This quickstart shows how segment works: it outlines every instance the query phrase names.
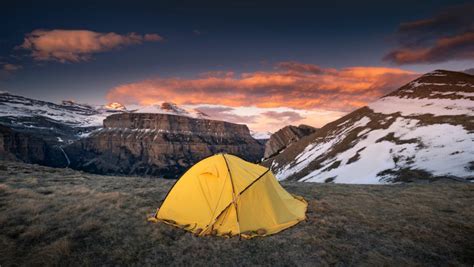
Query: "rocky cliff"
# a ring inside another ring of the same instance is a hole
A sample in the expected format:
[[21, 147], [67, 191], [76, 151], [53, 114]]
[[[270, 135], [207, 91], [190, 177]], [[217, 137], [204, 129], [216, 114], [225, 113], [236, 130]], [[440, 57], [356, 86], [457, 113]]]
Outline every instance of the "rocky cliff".
[[263, 155], [263, 146], [252, 137], [247, 126], [221, 121], [202, 119], [166, 114], [136, 113], [113, 114], [104, 120], [104, 128], [94, 132], [88, 137], [80, 140], [65, 148], [66, 152], [71, 160], [71, 167], [96, 173], [109, 174], [129, 174], [163, 176], [169, 178], [174, 178], [179, 176], [189, 167], [200, 160], [213, 154], [221, 152], [234, 154], [250, 161], [258, 161]]
[[21, 161], [29, 163], [33, 163], [55, 167], [63, 167], [67, 166], [67, 161], [63, 153], [61, 146], [55, 142], [55, 141], [41, 133], [34, 134], [23, 131], [16, 130], [0, 124], [0, 159], [6, 160]]
[[269, 158], [277, 154], [290, 145], [290, 144], [299, 140], [303, 137], [313, 133], [318, 129], [307, 125], [294, 126], [290, 125], [284, 127], [271, 135], [265, 146], [264, 158]]

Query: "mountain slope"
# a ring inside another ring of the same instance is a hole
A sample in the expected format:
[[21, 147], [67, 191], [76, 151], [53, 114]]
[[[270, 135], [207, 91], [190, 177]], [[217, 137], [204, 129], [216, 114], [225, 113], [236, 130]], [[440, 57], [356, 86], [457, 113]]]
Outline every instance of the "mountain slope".
[[328, 124], [313, 134], [303, 138], [274, 157], [266, 160], [264, 164], [271, 167], [279, 179], [285, 179], [314, 182], [359, 183], [387, 183], [444, 177], [469, 180], [474, 177], [474, 76], [463, 73], [438, 70], [422, 76], [392, 93], [365, 107], [355, 111], [334, 122]]

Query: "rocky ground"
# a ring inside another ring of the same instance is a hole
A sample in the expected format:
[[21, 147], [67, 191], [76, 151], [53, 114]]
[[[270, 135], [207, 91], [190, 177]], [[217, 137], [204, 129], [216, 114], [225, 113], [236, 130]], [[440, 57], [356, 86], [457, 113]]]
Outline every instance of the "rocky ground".
[[458, 265], [472, 266], [474, 262], [474, 184], [443, 181], [425, 184], [375, 185], [371, 186], [359, 185], [296, 183], [282, 183], [289, 192], [304, 196], [309, 202], [308, 220], [274, 236], [249, 240], [227, 239], [213, 237], [199, 238], [181, 230], [162, 224], [146, 223], [146, 214], [151, 213], [158, 207], [174, 181], [148, 178], [99, 176], [66, 169], [57, 169], [33, 165], [0, 161], [0, 266], [25, 265], [166, 265], [328, 265], [424, 265], [428, 266], [447, 265]]

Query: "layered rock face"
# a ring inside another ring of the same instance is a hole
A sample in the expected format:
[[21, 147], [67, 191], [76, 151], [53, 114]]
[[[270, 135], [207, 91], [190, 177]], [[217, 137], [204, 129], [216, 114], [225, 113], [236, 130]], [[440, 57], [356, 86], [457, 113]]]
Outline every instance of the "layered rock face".
[[0, 124], [0, 159], [5, 160], [21, 161], [29, 163], [33, 163], [55, 167], [64, 167], [67, 165], [67, 161], [61, 149], [60, 145], [58, 145], [50, 138], [41, 134], [35, 134], [16, 130]]
[[313, 127], [306, 125], [295, 126], [289, 125], [279, 130], [270, 136], [270, 139], [266, 143], [265, 147], [264, 158], [269, 158], [275, 155], [280, 152], [291, 144], [299, 140], [303, 137], [314, 133], [317, 129]]
[[71, 160], [71, 167], [96, 173], [109, 174], [130, 174], [159, 176], [169, 178], [176, 178], [192, 165], [204, 158], [220, 152], [230, 153], [241, 157], [247, 160], [257, 162], [263, 155], [263, 146], [251, 137], [247, 126], [220, 121], [190, 118], [191, 117], [166, 114], [136, 113], [113, 114], [104, 120], [104, 128], [94, 132], [88, 137], [80, 140], [65, 148], [66, 152]]

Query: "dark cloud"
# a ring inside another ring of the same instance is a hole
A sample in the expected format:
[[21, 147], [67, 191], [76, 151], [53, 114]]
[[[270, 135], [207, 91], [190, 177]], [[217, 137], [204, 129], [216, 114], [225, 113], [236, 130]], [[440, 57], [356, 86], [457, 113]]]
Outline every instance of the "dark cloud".
[[452, 60], [457, 60], [474, 59], [474, 4], [470, 3], [445, 9], [434, 17], [410, 22], [401, 23], [396, 34], [397, 39], [399, 42], [399, 47], [388, 53], [383, 59], [398, 64], [423, 63], [429, 63], [442, 62]]

